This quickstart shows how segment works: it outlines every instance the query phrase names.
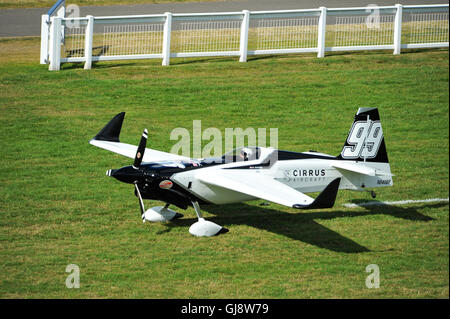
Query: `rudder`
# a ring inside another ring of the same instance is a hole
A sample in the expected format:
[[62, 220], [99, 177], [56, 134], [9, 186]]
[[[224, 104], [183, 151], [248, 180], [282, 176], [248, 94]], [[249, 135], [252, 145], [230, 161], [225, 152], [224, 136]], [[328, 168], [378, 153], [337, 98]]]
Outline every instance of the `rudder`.
[[364, 107], [366, 108], [359, 108], [356, 114], [343, 148], [340, 155], [336, 158], [342, 160], [350, 160], [357, 161], [362, 160], [368, 162], [372, 162], [389, 163], [378, 109], [374, 108]]

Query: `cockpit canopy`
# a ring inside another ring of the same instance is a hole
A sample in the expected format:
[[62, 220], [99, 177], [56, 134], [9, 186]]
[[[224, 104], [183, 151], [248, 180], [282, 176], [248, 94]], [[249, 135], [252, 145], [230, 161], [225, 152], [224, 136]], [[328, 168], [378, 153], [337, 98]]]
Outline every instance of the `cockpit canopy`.
[[231, 162], [250, 161], [257, 160], [260, 158], [261, 154], [261, 149], [258, 147], [253, 147], [255, 146], [251, 147], [242, 147], [234, 149], [226, 153], [222, 156], [222, 160], [225, 162]]
[[277, 155], [277, 150], [271, 148], [251, 146], [242, 147], [236, 148], [224, 154], [223, 156], [214, 158], [206, 158], [201, 160], [202, 165], [221, 164], [225, 164], [239, 162], [250, 161], [254, 164], [259, 164], [265, 162], [271, 161], [275, 162], [276, 160], [275, 156]]

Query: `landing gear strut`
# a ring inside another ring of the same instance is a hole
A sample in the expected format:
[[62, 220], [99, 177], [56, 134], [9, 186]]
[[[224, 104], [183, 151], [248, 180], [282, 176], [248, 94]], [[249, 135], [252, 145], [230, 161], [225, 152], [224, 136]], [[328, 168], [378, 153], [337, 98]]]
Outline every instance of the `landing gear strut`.
[[198, 218], [197, 222], [191, 225], [189, 232], [193, 235], [199, 237], [209, 237], [217, 235], [228, 232], [229, 230], [214, 223], [210, 221], [205, 220], [202, 215], [200, 209], [199, 205], [197, 201], [191, 201], [194, 208]]
[[175, 219], [183, 217], [183, 215], [172, 210], [168, 208], [170, 204], [167, 203], [165, 206], [159, 206], [153, 207], [147, 210], [145, 210], [144, 204], [137, 184], [135, 184], [136, 193], [137, 193], [141, 210], [141, 217], [144, 224], [146, 220], [147, 221], [152, 222], [166, 222]]

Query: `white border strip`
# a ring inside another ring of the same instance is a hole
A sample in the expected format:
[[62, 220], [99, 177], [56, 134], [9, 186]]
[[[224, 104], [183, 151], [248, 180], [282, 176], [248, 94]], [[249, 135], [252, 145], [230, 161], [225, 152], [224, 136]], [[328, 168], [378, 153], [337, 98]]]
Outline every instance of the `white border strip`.
[[420, 203], [441, 202], [449, 202], [449, 198], [431, 198], [433, 199], [417, 200], [405, 200], [401, 201], [381, 202], [375, 201], [359, 203], [360, 204], [351, 203], [347, 203], [342, 205], [348, 208], [353, 208], [369, 206], [373, 206], [394, 205], [402, 205], [416, 203]]

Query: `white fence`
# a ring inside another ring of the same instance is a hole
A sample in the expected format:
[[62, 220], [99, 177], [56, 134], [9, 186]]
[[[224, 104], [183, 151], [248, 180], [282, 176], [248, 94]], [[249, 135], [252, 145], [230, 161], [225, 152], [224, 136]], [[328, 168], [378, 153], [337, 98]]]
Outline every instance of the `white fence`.
[[[42, 15], [41, 20], [41, 44], [40, 59], [40, 63], [43, 64], [49, 63], [48, 56], [49, 55], [50, 31], [51, 18], [57, 16], [55, 17], [65, 18], [65, 0], [59, 0], [48, 10], [47, 14]], [[64, 42], [64, 31], [61, 29], [60, 34], [61, 41]]]
[[43, 16], [41, 47], [41, 63], [49, 63], [49, 70], [59, 70], [61, 63], [72, 62], [84, 62], [84, 69], [91, 69], [92, 62], [101, 61], [156, 58], [162, 60], [162, 65], [170, 65], [170, 58], [185, 57], [235, 56], [244, 63], [249, 55], [313, 52], [321, 59], [327, 51], [371, 50], [393, 50], [393, 54], [399, 54], [403, 48], [428, 48], [449, 47], [448, 17], [449, 5], [399, 5], [392, 6], [373, 6], [353, 8], [329, 8], [321, 7], [316, 9], [271, 11], [249, 11], [221, 13], [206, 13], [147, 15], [96, 17], [90, 16], [74, 18], [48, 15]]

